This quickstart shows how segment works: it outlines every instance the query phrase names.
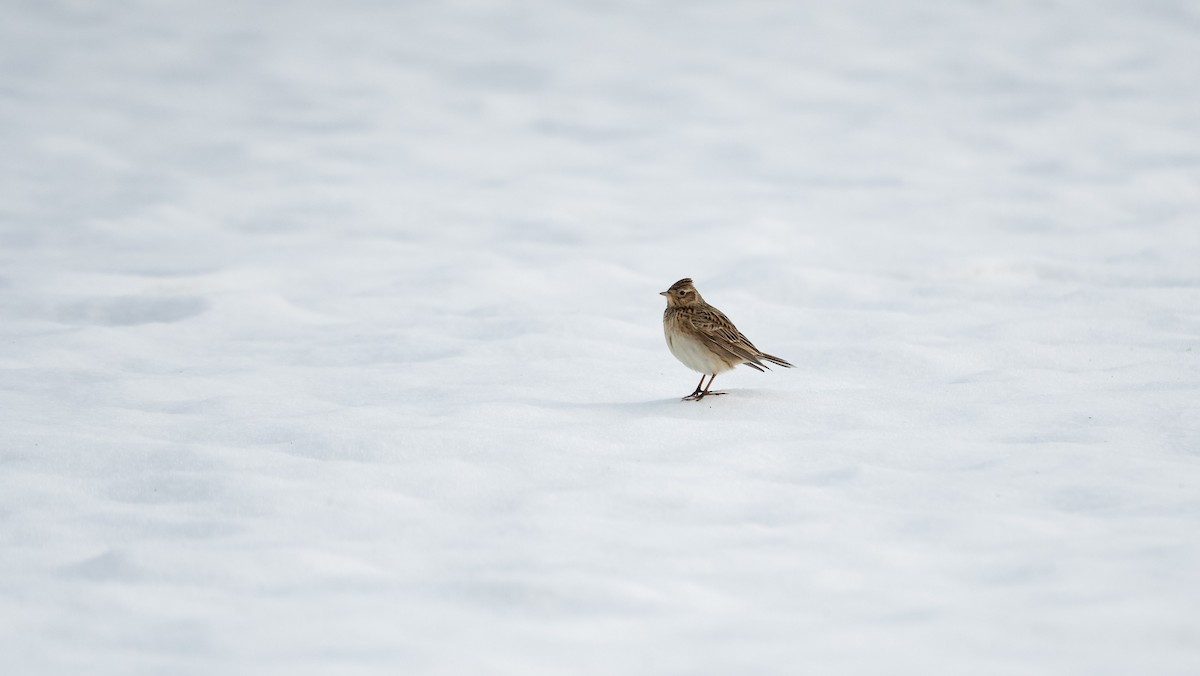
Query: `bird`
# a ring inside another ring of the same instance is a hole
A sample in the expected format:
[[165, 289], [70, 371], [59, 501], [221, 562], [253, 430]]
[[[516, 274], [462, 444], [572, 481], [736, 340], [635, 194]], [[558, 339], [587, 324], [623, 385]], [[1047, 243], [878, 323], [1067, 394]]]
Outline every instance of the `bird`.
[[[676, 282], [666, 291], [659, 293], [666, 297], [667, 305], [663, 317], [664, 333], [669, 350], [685, 366], [702, 374], [695, 391], [681, 400], [699, 401], [708, 395], [721, 395], [726, 393], [709, 390], [717, 374], [744, 364], [760, 371], [770, 370], [765, 362], [792, 369], [792, 364], [783, 359], [761, 351], [719, 310], [706, 302], [696, 289], [691, 278], [684, 278]], [[708, 376], [708, 384], [703, 383]]]

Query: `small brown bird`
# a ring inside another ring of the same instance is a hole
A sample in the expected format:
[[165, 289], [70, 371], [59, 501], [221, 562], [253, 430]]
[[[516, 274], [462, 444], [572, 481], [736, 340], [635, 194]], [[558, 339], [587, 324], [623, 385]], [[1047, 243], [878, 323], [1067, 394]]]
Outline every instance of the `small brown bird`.
[[[659, 293], [668, 299], [663, 318], [665, 338], [671, 353], [687, 367], [703, 375], [695, 391], [682, 399], [698, 401], [707, 395], [721, 395], [725, 392], [713, 392], [709, 390], [717, 373], [733, 369], [741, 363], [761, 371], [769, 369], [763, 360], [791, 369], [792, 364], [780, 358], [763, 352], [754, 346], [721, 311], [708, 304], [694, 287], [692, 279], [684, 278], [672, 285], [669, 290]], [[704, 385], [705, 376], [710, 376], [708, 384]]]

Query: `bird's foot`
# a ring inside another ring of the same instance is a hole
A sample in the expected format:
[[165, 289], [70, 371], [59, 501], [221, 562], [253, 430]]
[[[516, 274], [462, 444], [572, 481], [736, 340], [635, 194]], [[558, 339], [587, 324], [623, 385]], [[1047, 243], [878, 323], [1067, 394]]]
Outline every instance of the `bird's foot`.
[[682, 399], [684, 401], [699, 401], [706, 396], [717, 396], [727, 394], [723, 391], [704, 391], [702, 392], [696, 392], [691, 395], [687, 396]]

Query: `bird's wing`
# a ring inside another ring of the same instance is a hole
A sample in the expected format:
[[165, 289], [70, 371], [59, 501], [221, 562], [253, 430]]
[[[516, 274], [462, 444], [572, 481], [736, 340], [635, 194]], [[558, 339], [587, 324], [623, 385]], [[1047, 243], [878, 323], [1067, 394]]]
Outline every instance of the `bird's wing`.
[[724, 314], [715, 308], [696, 308], [690, 315], [692, 325], [705, 343], [717, 350], [725, 352], [761, 371], [764, 367], [758, 356], [760, 352], [736, 327]]

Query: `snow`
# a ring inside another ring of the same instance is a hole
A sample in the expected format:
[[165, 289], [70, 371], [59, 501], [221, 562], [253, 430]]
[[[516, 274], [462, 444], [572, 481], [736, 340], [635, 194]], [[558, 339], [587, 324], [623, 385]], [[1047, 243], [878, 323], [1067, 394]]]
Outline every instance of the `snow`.
[[[1195, 674], [1200, 669], [1200, 172], [1200, 13], [1192, 2], [536, 2], [33, 2], [8, 2], [0, 32], [0, 651], [11, 674]], [[686, 275], [761, 348], [798, 366], [762, 374], [744, 368], [718, 377], [726, 396], [681, 403], [696, 379], [666, 351], [658, 292]]]

